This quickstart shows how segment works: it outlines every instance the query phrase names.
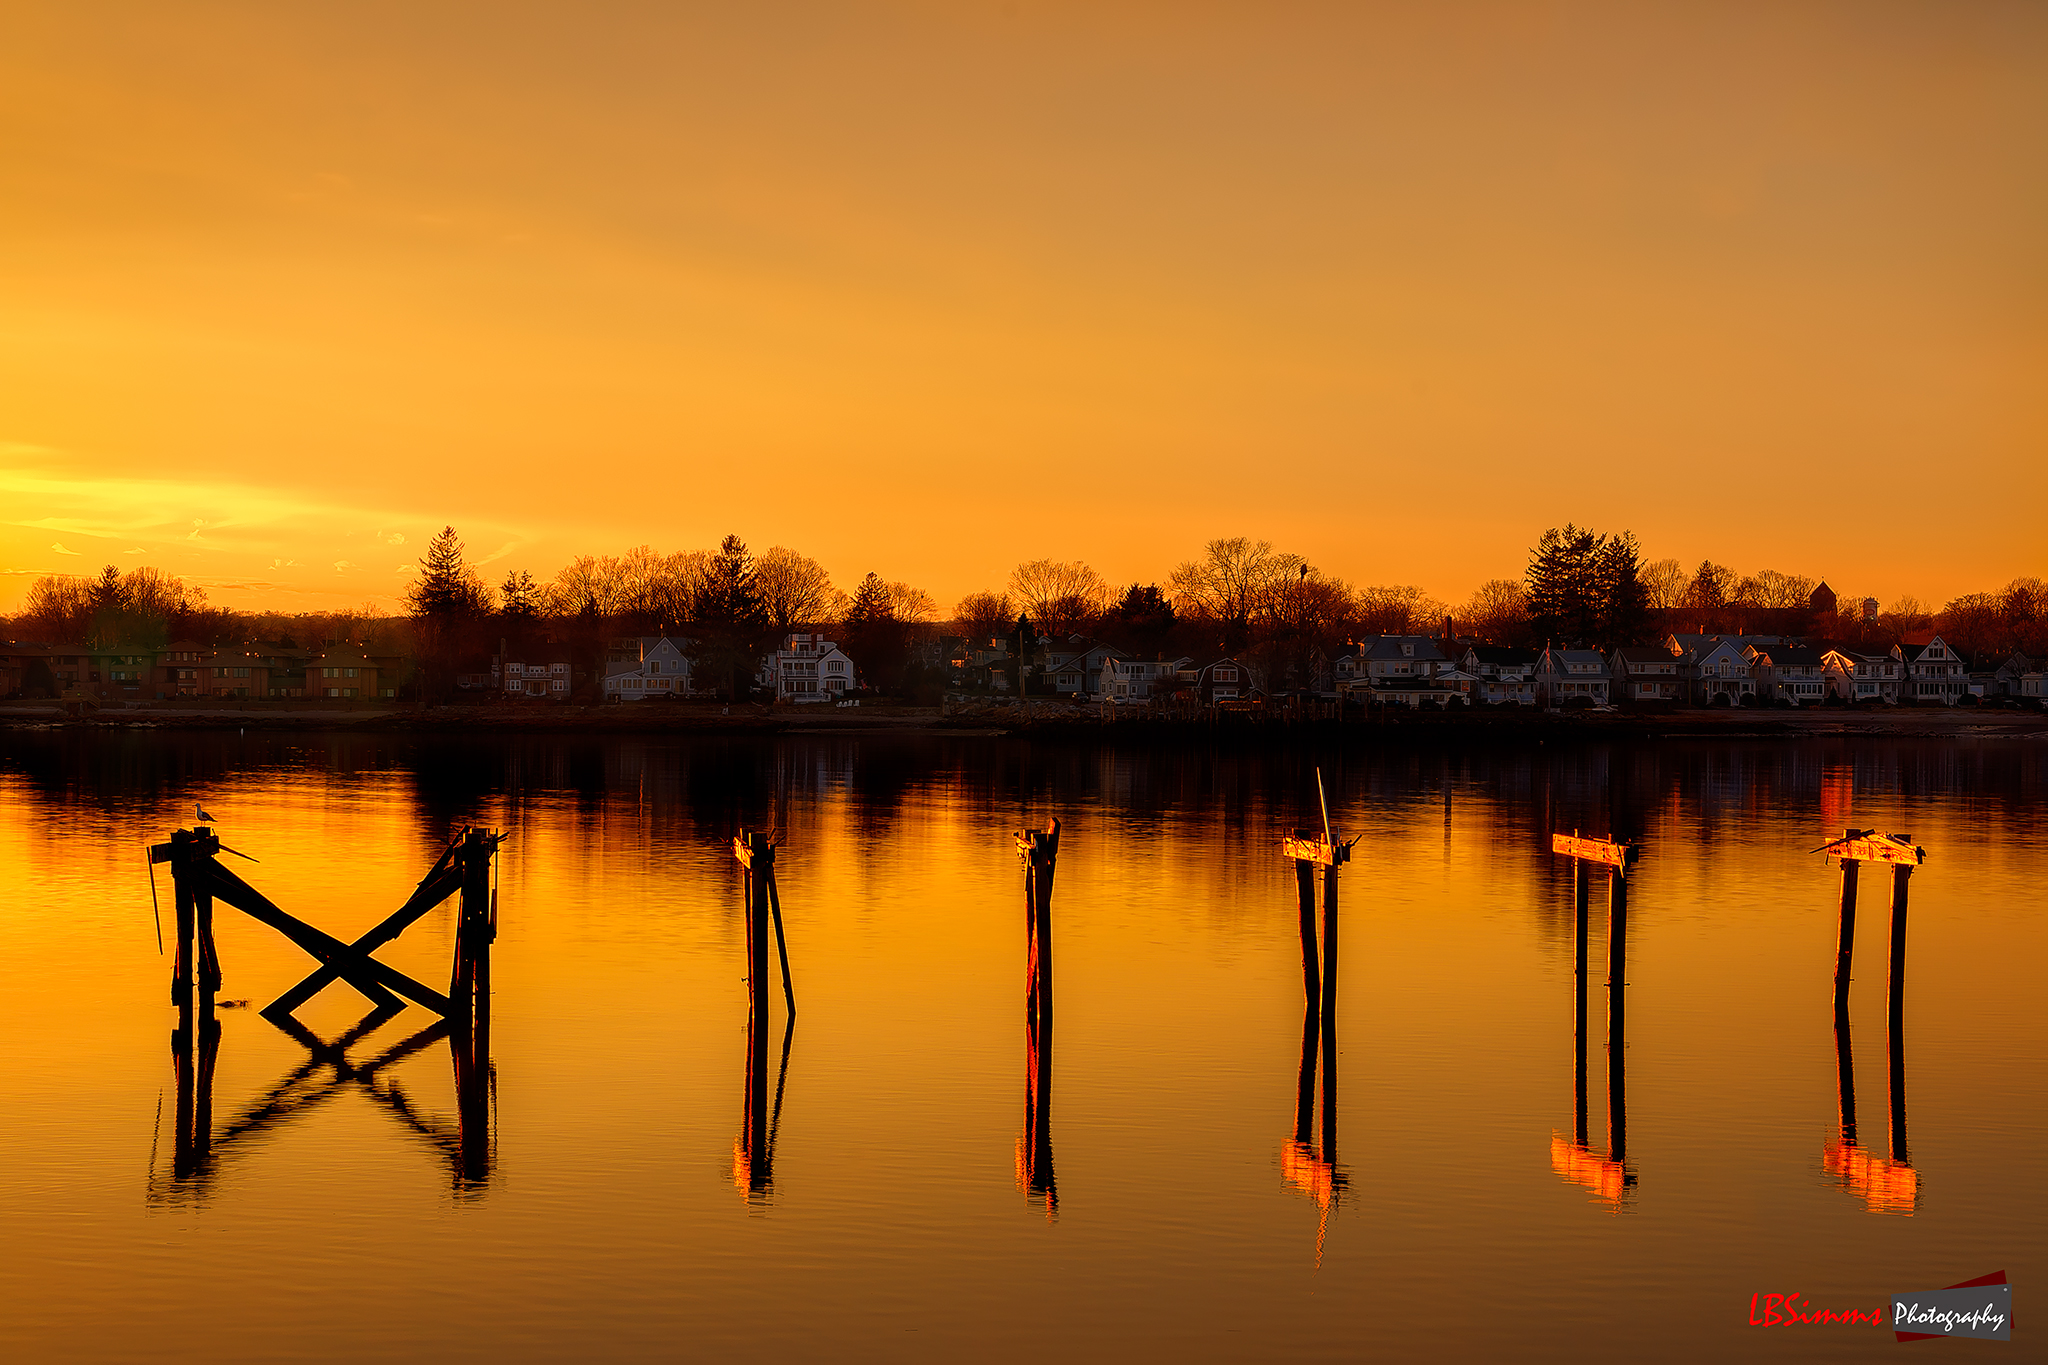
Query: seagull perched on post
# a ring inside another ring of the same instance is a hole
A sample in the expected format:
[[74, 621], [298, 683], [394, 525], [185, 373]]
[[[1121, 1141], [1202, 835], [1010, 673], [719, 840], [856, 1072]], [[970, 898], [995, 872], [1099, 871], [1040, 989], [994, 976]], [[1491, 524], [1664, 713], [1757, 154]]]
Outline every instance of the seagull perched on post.
[[195, 804], [195, 819], [201, 822], [212, 823], [217, 823], [216, 818], [212, 816], [204, 810], [203, 805]]

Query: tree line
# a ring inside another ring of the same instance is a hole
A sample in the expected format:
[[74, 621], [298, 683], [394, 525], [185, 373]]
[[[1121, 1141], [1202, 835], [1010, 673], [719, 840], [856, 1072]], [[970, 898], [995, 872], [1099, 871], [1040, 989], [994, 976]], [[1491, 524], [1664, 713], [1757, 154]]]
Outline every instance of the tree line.
[[1142, 656], [1240, 657], [1278, 688], [1306, 685], [1352, 642], [1376, 635], [1440, 635], [1509, 646], [1648, 644], [1670, 631], [1804, 634], [1885, 645], [1936, 627], [1967, 657], [2048, 652], [2048, 589], [2039, 578], [2016, 578], [2000, 591], [1967, 594], [1934, 611], [1905, 596], [1866, 616], [1861, 595], [1843, 592], [1836, 618], [1816, 621], [1807, 608], [1816, 580], [1767, 568], [1746, 576], [1708, 559], [1689, 571], [1675, 559], [1645, 560], [1636, 536], [1565, 525], [1540, 535], [1520, 579], [1491, 579], [1455, 606], [1411, 585], [1354, 585], [1269, 542], [1245, 537], [1214, 538], [1158, 581], [1113, 584], [1084, 561], [1033, 560], [1017, 564], [1004, 582], [966, 594], [947, 616], [927, 592], [871, 572], [845, 592], [818, 561], [781, 545], [756, 554], [736, 535], [712, 549], [661, 553], [643, 545], [617, 555], [576, 557], [546, 581], [519, 569], [492, 587], [470, 563], [455, 528], [446, 528], [430, 542], [399, 617], [375, 609], [297, 614], [235, 612], [208, 604], [204, 592], [154, 568], [38, 578], [5, 633], [17, 641], [153, 649], [180, 638], [211, 646], [253, 641], [309, 646], [340, 640], [411, 655], [429, 697], [452, 692], [456, 676], [498, 650], [567, 649], [583, 678], [601, 678], [606, 649], [620, 637], [666, 633], [688, 638], [697, 676], [728, 695], [743, 695], [760, 657], [791, 631], [819, 630], [840, 641], [872, 687], [926, 693], [942, 682], [916, 660], [915, 643], [949, 632], [974, 640], [1084, 637]]

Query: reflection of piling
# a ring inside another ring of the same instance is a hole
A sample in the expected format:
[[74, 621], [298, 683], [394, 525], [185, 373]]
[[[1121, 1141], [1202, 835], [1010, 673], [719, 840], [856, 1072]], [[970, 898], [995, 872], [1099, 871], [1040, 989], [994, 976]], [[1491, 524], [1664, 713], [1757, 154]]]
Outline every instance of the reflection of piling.
[[1858, 1143], [1857, 1106], [1855, 1094], [1853, 1053], [1849, 1017], [1845, 1007], [1837, 1011], [1835, 1030], [1838, 1085], [1838, 1113], [1840, 1140], [1845, 1146], [1854, 1146]]
[[1050, 1134], [1053, 1057], [1053, 944], [1050, 914], [1061, 824], [1053, 818], [1042, 831], [1019, 831], [1014, 838], [1023, 861], [1027, 941], [1026, 1022], [1026, 1081], [1024, 1129], [1018, 1143], [1017, 1174], [1020, 1188], [1043, 1201], [1049, 1217], [1057, 1210], [1057, 1189]]

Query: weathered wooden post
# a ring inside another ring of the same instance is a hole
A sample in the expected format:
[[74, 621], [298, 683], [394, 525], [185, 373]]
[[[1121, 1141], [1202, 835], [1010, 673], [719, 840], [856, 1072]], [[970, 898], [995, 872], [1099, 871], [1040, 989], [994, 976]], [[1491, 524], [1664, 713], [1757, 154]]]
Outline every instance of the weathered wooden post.
[[[1295, 861], [1305, 999], [1311, 1018], [1319, 1017], [1322, 989], [1322, 975], [1319, 961], [1315, 874], [1315, 862], [1297, 857]], [[1293, 832], [1297, 844], [1312, 844], [1313, 836], [1311, 830], [1298, 828]]]
[[[1305, 993], [1302, 1045], [1293, 1143], [1282, 1156], [1287, 1180], [1315, 1197], [1326, 1215], [1346, 1182], [1336, 1168], [1338, 1131], [1338, 1057], [1336, 1023], [1339, 916], [1339, 869], [1349, 861], [1351, 844], [1336, 840], [1330, 830], [1325, 806], [1323, 830], [1298, 829], [1282, 840], [1282, 855], [1295, 861]], [[1316, 868], [1323, 869], [1319, 953], [1316, 896]], [[1319, 1133], [1314, 1122], [1319, 1061], [1321, 1118]]]
[[[1567, 1179], [1595, 1190], [1610, 1203], [1621, 1203], [1636, 1181], [1626, 1164], [1626, 1086], [1625, 973], [1627, 917], [1627, 873], [1640, 851], [1631, 843], [1582, 837], [1576, 830], [1571, 835], [1553, 834], [1552, 852], [1573, 859], [1575, 1028], [1574, 1105], [1575, 1139], [1569, 1143], [1555, 1133], [1552, 1142], [1552, 1167]], [[1588, 928], [1591, 876], [1595, 867], [1605, 867], [1609, 872], [1608, 1055], [1608, 1152], [1604, 1158], [1590, 1151], [1588, 1137]]]
[[1858, 1145], [1857, 1107], [1854, 1087], [1853, 1054], [1849, 1016], [1845, 1006], [1836, 1011], [1835, 1034], [1838, 1083], [1838, 1118], [1840, 1143], [1847, 1148]]
[[[1838, 951], [1834, 985], [1834, 1009], [1838, 1018], [1847, 1018], [1856, 919], [1857, 897], [1860, 862], [1844, 858], [1840, 863]], [[1845, 837], [1853, 837], [1854, 831], [1845, 831]]]
[[1590, 879], [1586, 864], [1575, 857], [1572, 861], [1575, 929], [1575, 1140], [1583, 1147], [1588, 1143], [1588, 937]]
[[1907, 937], [1908, 891], [1915, 864], [1900, 862], [1893, 865], [1890, 928], [1890, 956], [1888, 986], [1888, 1008], [1890, 1028], [1895, 1032], [1902, 1027], [1904, 975]]
[[1058, 819], [1049, 820], [1044, 830], [1017, 831], [1013, 839], [1023, 862], [1027, 941], [1026, 1023], [1027, 1029], [1025, 1124], [1017, 1149], [1017, 1173], [1020, 1189], [1043, 1200], [1049, 1218], [1057, 1211], [1057, 1189], [1050, 1135], [1054, 1032], [1053, 993], [1054, 952], [1050, 913], [1061, 829]]
[[1624, 863], [1613, 866], [1609, 879], [1610, 905], [1609, 972], [1609, 1101], [1608, 1106], [1610, 1159], [1618, 1163], [1626, 1163], [1625, 1028], [1625, 967], [1627, 912], [1626, 869]]

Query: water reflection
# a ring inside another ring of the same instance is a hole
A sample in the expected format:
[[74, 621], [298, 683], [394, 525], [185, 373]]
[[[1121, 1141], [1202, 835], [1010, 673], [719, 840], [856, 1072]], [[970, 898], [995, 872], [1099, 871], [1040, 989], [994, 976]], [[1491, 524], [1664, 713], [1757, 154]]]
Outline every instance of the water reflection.
[[[172, 1036], [177, 1093], [172, 1154], [168, 1170], [159, 1169], [153, 1155], [146, 1199], [154, 1207], [203, 1205], [215, 1192], [223, 1160], [261, 1148], [280, 1128], [351, 1093], [364, 1095], [445, 1160], [457, 1199], [479, 1196], [489, 1184], [496, 1166], [496, 1073], [488, 1052], [488, 1033], [438, 1020], [361, 1061], [351, 1060], [349, 1053], [402, 1011], [402, 1007], [375, 1010], [333, 1041], [325, 1040], [291, 1017], [269, 1021], [306, 1049], [308, 1056], [215, 1133], [212, 1119], [214, 1074], [221, 1029], [205, 1006], [197, 1034], [183, 1018]], [[391, 1069], [445, 1040], [449, 1043], [458, 1105], [453, 1123], [416, 1105]]]
[[733, 1184], [753, 1204], [765, 1204], [773, 1193], [773, 1164], [793, 1039], [794, 1017], [787, 1018], [782, 1038], [780, 1060], [771, 1101], [767, 1084], [768, 1021], [764, 1013], [751, 1013], [748, 1026], [742, 1129], [734, 1143]]

